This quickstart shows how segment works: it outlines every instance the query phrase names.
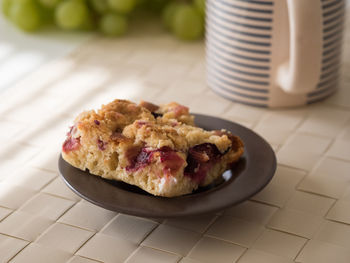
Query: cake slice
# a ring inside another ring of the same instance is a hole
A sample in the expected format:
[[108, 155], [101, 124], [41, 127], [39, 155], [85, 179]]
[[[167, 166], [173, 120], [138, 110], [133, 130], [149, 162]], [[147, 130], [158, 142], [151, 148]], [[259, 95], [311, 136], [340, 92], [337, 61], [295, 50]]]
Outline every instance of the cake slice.
[[82, 170], [88, 169], [90, 173], [108, 179], [117, 180], [137, 186], [151, 194], [158, 196], [171, 197], [178, 196], [190, 193], [199, 187], [208, 185], [221, 176], [223, 172], [229, 168], [231, 164], [237, 161], [243, 153], [243, 143], [239, 138], [226, 131], [206, 131], [193, 125], [193, 116], [189, 114], [188, 108], [177, 103], [171, 103], [158, 106], [148, 102], [142, 102], [138, 105], [124, 100], [116, 100], [95, 111], [87, 111], [80, 114], [75, 120], [62, 147], [62, 156], [68, 163]]

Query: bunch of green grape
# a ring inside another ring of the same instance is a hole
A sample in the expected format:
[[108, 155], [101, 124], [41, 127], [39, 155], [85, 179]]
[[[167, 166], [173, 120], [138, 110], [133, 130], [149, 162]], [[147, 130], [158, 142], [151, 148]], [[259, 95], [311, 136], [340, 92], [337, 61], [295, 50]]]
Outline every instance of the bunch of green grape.
[[132, 14], [138, 11], [143, 10], [159, 16], [163, 23], [164, 27], [180, 39], [185, 40], [194, 40], [202, 38], [204, 30], [205, 4], [205, 0], [99, 0], [1, 0], [3, 14], [19, 28], [30, 33], [48, 25], [55, 25], [61, 29], [66, 30], [97, 30], [108, 36], [120, 36], [125, 34], [128, 30], [129, 20], [133, 18]]

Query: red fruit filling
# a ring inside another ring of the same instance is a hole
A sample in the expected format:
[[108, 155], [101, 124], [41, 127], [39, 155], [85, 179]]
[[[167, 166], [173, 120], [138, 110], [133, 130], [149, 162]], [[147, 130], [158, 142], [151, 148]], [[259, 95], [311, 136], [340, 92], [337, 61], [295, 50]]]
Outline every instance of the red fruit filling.
[[172, 109], [174, 111], [175, 115], [175, 116], [179, 116], [188, 114], [189, 112], [189, 108], [185, 106], [181, 105], [180, 105], [176, 106], [176, 107]]
[[100, 121], [96, 120], [94, 120], [94, 122], [96, 125], [100, 125]]
[[205, 143], [203, 144], [197, 145], [189, 149], [189, 153], [187, 159], [188, 164], [185, 169], [184, 175], [189, 177], [197, 183], [201, 183], [205, 178], [209, 169], [211, 169], [213, 165], [217, 162], [222, 155], [216, 146], [216, 145], [209, 143]]
[[69, 132], [65, 135], [69, 137], [69, 136], [73, 136], [71, 135], [75, 132], [76, 126], [74, 125], [70, 127]]
[[137, 126], [137, 127], [141, 127], [148, 124], [148, 122], [146, 121], [138, 121], [136, 122]]
[[80, 147], [80, 137], [76, 138], [69, 136], [65, 141], [63, 144], [62, 148], [63, 152], [67, 153], [71, 151], [76, 150]]
[[151, 150], [146, 148], [142, 148], [134, 157], [129, 158], [130, 165], [126, 167], [126, 171], [136, 171], [144, 167], [152, 162], [152, 159], [155, 153], [160, 153], [160, 160], [163, 164], [164, 168], [164, 172], [167, 174], [176, 172], [183, 166], [184, 160], [173, 150], [169, 147], [163, 147], [156, 150]]
[[137, 155], [133, 155], [134, 149], [128, 155], [130, 154], [129, 161], [129, 166], [126, 167], [126, 170], [129, 171], [136, 171], [144, 167], [151, 162], [150, 161], [153, 152], [146, 149], [147, 148], [142, 148], [140, 152], [139, 150], [136, 154]]
[[167, 174], [171, 174], [175, 173], [183, 166], [184, 162], [184, 160], [173, 150], [169, 147], [162, 147], [159, 152], [160, 152], [160, 159], [164, 166], [164, 172]]
[[67, 137], [62, 146], [62, 148], [63, 152], [67, 153], [71, 151], [76, 150], [80, 147], [80, 137], [75, 138], [71, 136], [74, 135], [76, 132], [76, 125], [72, 125], [74, 126], [71, 126], [69, 132], [65, 135], [67, 135]]
[[99, 139], [97, 141], [98, 148], [102, 151], [106, 149], [106, 147], [107, 143]]
[[[160, 160], [164, 166], [163, 170], [166, 175], [177, 172], [184, 165], [184, 161], [177, 153], [169, 147], [165, 147], [155, 150], [151, 150], [145, 147], [141, 148], [131, 148], [127, 154], [129, 161], [129, 166], [126, 167], [126, 170], [132, 172], [141, 169], [150, 164], [155, 153], [160, 153]], [[189, 153], [187, 159], [188, 164], [185, 169], [184, 175], [189, 177], [197, 183], [201, 183], [205, 178], [208, 172], [212, 167], [219, 160], [222, 155], [215, 144], [207, 143], [203, 144], [197, 145], [189, 149]]]

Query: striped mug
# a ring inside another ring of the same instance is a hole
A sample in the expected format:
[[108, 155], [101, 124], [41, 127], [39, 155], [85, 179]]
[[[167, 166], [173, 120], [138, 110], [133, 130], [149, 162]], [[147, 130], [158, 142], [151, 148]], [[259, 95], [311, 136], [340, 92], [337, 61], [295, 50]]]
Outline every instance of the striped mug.
[[207, 79], [209, 87], [219, 94], [231, 100], [255, 106], [266, 107], [289, 107], [309, 104], [323, 99], [330, 95], [336, 90], [339, 74], [345, 5], [345, 0], [207, 0], [206, 41], [207, 65]]

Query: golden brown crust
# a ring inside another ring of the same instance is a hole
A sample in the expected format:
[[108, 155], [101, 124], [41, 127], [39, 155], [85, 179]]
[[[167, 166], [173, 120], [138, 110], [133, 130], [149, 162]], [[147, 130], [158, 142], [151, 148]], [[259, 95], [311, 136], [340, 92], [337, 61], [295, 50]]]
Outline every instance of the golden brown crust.
[[159, 108], [159, 106], [149, 102], [141, 100], [141, 102], [139, 104], [140, 107], [143, 107], [147, 109], [151, 112], [156, 112]]
[[[63, 146], [63, 158], [72, 165], [83, 170], [88, 169], [90, 173], [110, 179], [119, 180], [138, 186], [148, 192], [157, 195], [170, 197], [190, 193], [200, 185], [206, 185], [211, 183], [225, 171], [231, 163], [237, 161], [243, 153], [243, 143], [239, 138], [226, 131], [206, 131], [193, 125], [193, 117], [189, 113], [188, 108], [174, 102], [158, 106], [144, 102], [139, 105], [125, 100], [115, 100], [96, 111], [87, 111], [82, 113], [76, 118], [73, 126], [68, 134]], [[201, 172], [202, 167], [206, 167], [205, 172]], [[192, 164], [188, 163], [191, 158]], [[208, 147], [197, 147], [203, 145]]]

